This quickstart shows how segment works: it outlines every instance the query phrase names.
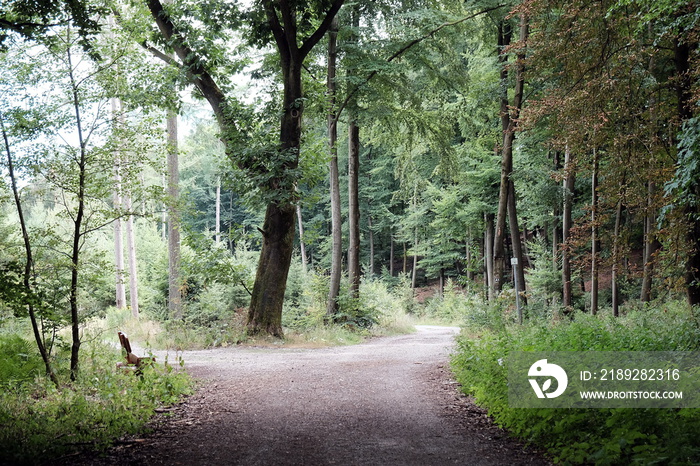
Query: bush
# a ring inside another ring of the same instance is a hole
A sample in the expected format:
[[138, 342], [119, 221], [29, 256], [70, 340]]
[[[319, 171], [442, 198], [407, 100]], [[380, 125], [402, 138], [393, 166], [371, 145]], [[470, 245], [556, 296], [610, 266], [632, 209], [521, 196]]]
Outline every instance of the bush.
[[637, 463], [694, 464], [700, 461], [700, 447], [697, 442], [697, 434], [700, 430], [700, 409], [516, 409], [508, 407], [507, 368], [499, 363], [512, 351], [694, 351], [700, 349], [700, 327], [696, 314], [691, 314], [686, 307], [676, 302], [631, 313], [621, 318], [576, 314], [572, 321], [556, 321], [534, 320], [522, 326], [509, 325], [496, 329], [482, 329], [478, 338], [460, 337], [457, 350], [452, 361], [452, 367], [465, 392], [472, 394], [477, 402], [486, 407], [497, 423], [507, 428], [518, 437], [546, 448], [556, 460], [564, 463], [627, 464]]
[[[86, 448], [102, 449], [118, 438], [126, 434], [138, 432], [153, 414], [156, 407], [175, 403], [185, 394], [190, 393], [191, 380], [183, 373], [175, 372], [171, 366], [156, 365], [145, 368], [141, 376], [121, 373], [115, 369], [115, 362], [121, 359], [120, 352], [113, 347], [93, 342], [82, 346], [81, 372], [78, 380], [69, 386], [58, 389], [47, 379], [21, 365], [12, 369], [16, 373], [24, 373], [28, 377], [22, 377], [22, 381], [3, 381], [4, 388], [0, 393], [0, 463], [29, 463], [48, 462], [52, 459]], [[11, 337], [13, 348], [21, 346], [16, 338]]]

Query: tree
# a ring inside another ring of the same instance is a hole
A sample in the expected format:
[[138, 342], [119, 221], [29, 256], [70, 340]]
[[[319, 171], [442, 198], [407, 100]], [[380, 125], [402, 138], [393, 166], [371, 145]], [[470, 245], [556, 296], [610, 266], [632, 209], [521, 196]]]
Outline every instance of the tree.
[[[270, 194], [261, 231], [263, 243], [248, 315], [248, 329], [251, 334], [264, 333], [282, 337], [281, 316], [287, 278], [292, 256], [295, 225], [295, 204], [297, 195], [294, 188], [299, 160], [299, 151], [301, 136], [301, 120], [304, 108], [301, 76], [305, 59], [329, 29], [333, 19], [344, 2], [340, 0], [329, 2], [298, 2], [294, 4], [265, 0], [251, 13], [256, 21], [257, 40], [265, 41], [263, 29], [272, 35], [278, 51], [283, 84], [282, 113], [278, 148], [273, 152], [257, 155], [267, 159], [264, 164], [254, 156], [248, 160], [238, 159], [241, 167], [252, 171], [264, 169], [256, 174], [265, 178], [259, 185]], [[237, 116], [233, 101], [227, 98], [215, 81], [199, 55], [188, 46], [186, 34], [176, 27], [169, 14], [158, 0], [149, 0], [149, 8], [163, 36], [173, 48], [189, 78], [210, 103], [219, 123], [226, 150], [235, 160], [236, 140], [239, 135], [235, 120]], [[272, 173], [263, 167], [269, 163]], [[312, 20], [318, 20], [317, 26], [312, 26]]]

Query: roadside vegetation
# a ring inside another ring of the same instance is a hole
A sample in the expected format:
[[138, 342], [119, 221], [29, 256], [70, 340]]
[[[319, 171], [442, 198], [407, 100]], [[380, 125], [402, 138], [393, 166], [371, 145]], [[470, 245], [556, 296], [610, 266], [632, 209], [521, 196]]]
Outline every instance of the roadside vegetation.
[[529, 317], [522, 326], [516, 323], [513, 302], [505, 301], [492, 305], [482, 302], [465, 303], [464, 314], [466, 321], [452, 360], [453, 370], [465, 393], [472, 395], [476, 403], [486, 408], [497, 424], [505, 428], [515, 436], [548, 452], [556, 463], [615, 465], [640, 464], [698, 464], [700, 460], [700, 446], [697, 440], [700, 429], [700, 409], [536, 409], [510, 408], [508, 402], [507, 367], [502, 363], [511, 351], [700, 351], [700, 312], [696, 307], [693, 311], [684, 301], [669, 300], [627, 305], [621, 317], [613, 317], [610, 309], [593, 316], [582, 311], [566, 317], [556, 310]]

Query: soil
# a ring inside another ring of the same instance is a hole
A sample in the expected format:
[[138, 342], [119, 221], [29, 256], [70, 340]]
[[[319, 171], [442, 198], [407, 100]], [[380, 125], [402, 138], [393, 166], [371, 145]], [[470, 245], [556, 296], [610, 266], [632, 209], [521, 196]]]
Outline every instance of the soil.
[[200, 381], [198, 391], [180, 404], [164, 411], [150, 424], [151, 434], [123, 439], [102, 455], [65, 458], [66, 464], [173, 465], [434, 465], [544, 465], [549, 463], [541, 454], [523, 446], [494, 425], [482, 410], [461, 393], [448, 368], [448, 358], [457, 328], [419, 326], [415, 334], [378, 338], [356, 346], [308, 349], [240, 347], [188, 352], [184, 354], [186, 370]]

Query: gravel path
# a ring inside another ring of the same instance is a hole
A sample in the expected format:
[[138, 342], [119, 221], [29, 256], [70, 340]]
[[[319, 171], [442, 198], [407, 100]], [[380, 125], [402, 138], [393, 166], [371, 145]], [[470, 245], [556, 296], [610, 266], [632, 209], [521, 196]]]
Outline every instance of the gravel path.
[[460, 465], [548, 464], [541, 456], [526, 450], [490, 423], [484, 413], [460, 393], [447, 368], [447, 359], [457, 328], [419, 326], [415, 334], [374, 339], [361, 345], [316, 349], [232, 348], [185, 352], [184, 357], [188, 372], [203, 381], [196, 394], [154, 423], [154, 433], [144, 437], [128, 439], [109, 451], [106, 457], [90, 460], [91, 464], [131, 464], [206, 465], [229, 464], [252, 465]]

